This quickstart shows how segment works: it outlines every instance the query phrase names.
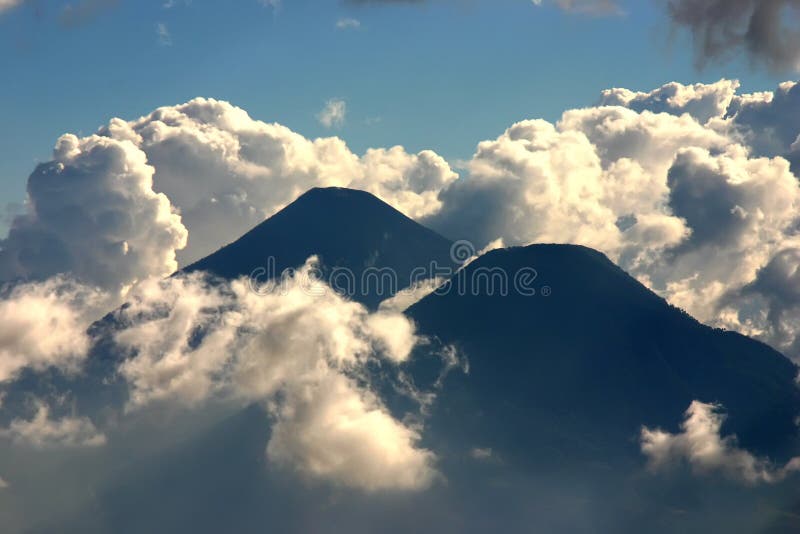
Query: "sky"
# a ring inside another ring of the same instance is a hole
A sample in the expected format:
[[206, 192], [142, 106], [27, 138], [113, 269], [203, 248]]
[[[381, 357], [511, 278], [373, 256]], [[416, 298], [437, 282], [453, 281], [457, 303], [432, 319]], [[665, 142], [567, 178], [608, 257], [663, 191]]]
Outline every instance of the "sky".
[[[789, 75], [773, 72], [740, 54], [698, 68], [690, 34], [668, 22], [661, 2], [624, 2], [617, 13], [574, 13], [547, 2], [538, 6], [527, 0], [405, 2], [365, 6], [331, 0], [237, 0], [229, 2], [206, 0], [146, 0], [139, 2], [104, 0], [32, 0], [0, 13], [0, 71], [5, 73], [0, 89], [3, 146], [0, 161], [0, 199], [17, 204], [25, 199], [25, 180], [38, 162], [46, 161], [58, 136], [64, 133], [90, 134], [114, 116], [132, 120], [158, 107], [181, 103], [199, 95], [225, 100], [245, 109], [256, 119], [280, 123], [309, 138], [337, 134], [358, 155], [370, 147], [402, 145], [412, 152], [431, 148], [455, 165], [471, 156], [478, 141], [500, 134], [508, 125], [525, 118], [556, 120], [565, 109], [597, 104], [601, 90], [617, 86], [646, 91], [668, 82], [712, 82], [724, 77], [740, 79], [743, 91], [771, 90]], [[329, 100], [344, 100], [346, 107], [345, 121], [325, 126], [319, 116]]]

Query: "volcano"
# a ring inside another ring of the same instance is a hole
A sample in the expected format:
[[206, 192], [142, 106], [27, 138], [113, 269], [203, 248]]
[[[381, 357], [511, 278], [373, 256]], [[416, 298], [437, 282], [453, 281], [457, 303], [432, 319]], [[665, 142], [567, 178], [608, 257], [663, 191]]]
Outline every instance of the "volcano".
[[[638, 451], [637, 436], [642, 425], [677, 431], [684, 412], [693, 400], [722, 405], [728, 414], [722, 434], [736, 434], [742, 447], [783, 460], [796, 453], [798, 445], [795, 419], [800, 412], [800, 391], [795, 383], [798, 368], [776, 350], [737, 333], [710, 328], [660, 298], [598, 252], [585, 247], [566, 245], [534, 245], [526, 247], [491, 251], [458, 272], [448, 283], [407, 310], [422, 332], [457, 347], [469, 360], [469, 374], [452, 374], [445, 385], [430, 426], [447, 437], [447, 441], [503, 450], [525, 462], [534, 450], [553, 450], [582, 457]], [[514, 287], [516, 273], [527, 273], [526, 287]]]
[[292, 203], [229, 245], [185, 268], [183, 272], [206, 271], [226, 279], [253, 275], [264, 281], [279, 276], [284, 270], [299, 267], [311, 256], [318, 256], [323, 277], [343, 294], [374, 309], [381, 302], [437, 267], [451, 270], [454, 265], [450, 255], [452, 243], [447, 239], [414, 221], [369, 193], [345, 188], [313, 188]]

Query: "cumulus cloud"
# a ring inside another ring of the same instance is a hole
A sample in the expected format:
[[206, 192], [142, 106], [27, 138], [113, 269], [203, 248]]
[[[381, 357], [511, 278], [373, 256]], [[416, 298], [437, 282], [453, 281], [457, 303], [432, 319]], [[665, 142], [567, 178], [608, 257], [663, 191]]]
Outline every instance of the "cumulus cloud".
[[24, 368], [39, 370], [51, 367], [74, 372], [86, 356], [91, 341], [86, 331], [91, 323], [101, 317], [112, 303], [103, 292], [60, 278], [54, 278], [45, 282], [19, 285], [6, 290], [0, 303], [0, 382], [11, 380]]
[[51, 418], [49, 408], [44, 404], [40, 404], [32, 420], [17, 419], [13, 420], [8, 428], [0, 430], [0, 436], [8, 438], [15, 444], [19, 446], [28, 446], [38, 449], [45, 449], [91, 447], [97, 447], [105, 445], [106, 441], [105, 435], [99, 432], [91, 420], [85, 417], [66, 416], [58, 419]]
[[674, 468], [682, 463], [687, 463], [693, 471], [699, 474], [720, 473], [731, 478], [753, 484], [778, 482], [800, 469], [800, 458], [793, 459], [783, 467], [773, 466], [768, 460], [756, 457], [747, 451], [738, 447], [735, 436], [722, 437], [720, 431], [725, 418], [720, 406], [694, 401], [688, 409], [679, 434], [672, 434], [658, 429], [652, 430], [645, 427], [641, 429], [641, 449], [648, 459], [648, 465], [650, 469], [657, 472]]
[[433, 482], [435, 471], [431, 468], [434, 458], [432, 453], [414, 446], [420, 438], [417, 431], [393, 419], [370, 392], [359, 391], [353, 382], [340, 374], [333, 373], [325, 376], [311, 387], [294, 387], [280, 407], [273, 410], [277, 418], [267, 449], [267, 455], [273, 461], [295, 467], [303, 473], [318, 478], [331, 479], [341, 484], [370, 491], [387, 490], [416, 490], [426, 488]]
[[168, 274], [176, 269], [175, 251], [185, 245], [187, 234], [179, 215], [174, 212], [166, 196], [152, 190], [153, 167], [148, 165], [146, 155], [131, 142], [93, 135], [82, 139], [68, 133], [59, 139], [53, 153], [53, 160], [39, 165], [29, 178], [27, 212], [14, 218], [7, 238], [0, 243], [0, 280], [28, 279], [41, 280], [66, 272], [78, 281], [113, 291], [120, 291], [143, 278]]
[[434, 480], [433, 453], [418, 447], [419, 431], [395, 419], [371, 389], [365, 371], [369, 362], [382, 361], [392, 366], [406, 361], [417, 341], [413, 324], [401, 314], [384, 311], [370, 314], [363, 305], [345, 300], [312, 277], [313, 258], [301, 269], [255, 294], [246, 279], [225, 284], [211, 283], [198, 273], [143, 285], [132, 296], [131, 303], [115, 315], [122, 328], [115, 340], [130, 355], [118, 371], [131, 385], [130, 410], [156, 402], [177, 401], [193, 407], [214, 397], [264, 403], [275, 420], [266, 454], [277, 464], [288, 466], [308, 476], [368, 491], [388, 489], [422, 489]]
[[741, 52], [749, 54], [752, 59], [763, 63], [772, 70], [800, 69], [800, 30], [798, 26], [800, 3], [796, 0], [670, 0], [667, 4], [669, 16], [674, 23], [689, 30], [694, 39], [700, 64], [719, 58], [731, 57]]
[[650, 92], [637, 92], [622, 88], [615, 88], [602, 91], [601, 101], [602, 105], [623, 106], [639, 112], [646, 110], [658, 113], [665, 112], [677, 115], [687, 113], [693, 117], [699, 122], [704, 124], [711, 119], [724, 116], [732, 102], [740, 85], [737, 80], [724, 80], [711, 84], [698, 83], [686, 85], [675, 82], [668, 83]]
[[437, 195], [441, 187], [457, 178], [444, 159], [431, 151], [409, 154], [401, 147], [368, 150], [361, 158], [352, 153], [341, 139], [335, 137], [310, 140], [278, 124], [270, 124], [252, 119], [245, 111], [225, 102], [199, 98], [182, 105], [160, 108], [149, 115], [130, 122], [114, 119], [99, 133], [115, 140], [131, 142], [146, 154], [148, 163], [155, 168], [154, 189], [165, 194], [180, 211], [183, 223], [189, 231], [188, 246], [177, 256], [182, 264], [199, 259], [234, 239], [283, 207], [311, 187], [341, 186], [367, 190], [412, 217], [419, 217], [440, 207]]
[[332, 99], [327, 101], [324, 108], [317, 116], [320, 123], [327, 128], [339, 128], [344, 125], [347, 108], [346, 102], [342, 99]]
[[739, 95], [734, 98], [728, 111], [729, 121], [733, 129], [741, 135], [744, 141], [757, 155], [768, 156], [783, 156], [791, 160], [797, 160], [798, 147], [797, 142], [800, 131], [797, 126], [800, 116], [800, 86], [795, 82], [783, 82], [773, 91]]

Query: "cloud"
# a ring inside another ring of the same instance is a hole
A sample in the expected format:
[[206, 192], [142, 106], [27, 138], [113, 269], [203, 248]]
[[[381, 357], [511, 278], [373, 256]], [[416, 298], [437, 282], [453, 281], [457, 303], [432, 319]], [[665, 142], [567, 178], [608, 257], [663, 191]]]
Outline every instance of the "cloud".
[[99, 447], [106, 444], [106, 436], [100, 433], [89, 419], [84, 417], [63, 417], [59, 419], [50, 418], [50, 410], [46, 405], [40, 404], [33, 419], [29, 420], [17, 419], [13, 420], [8, 428], [0, 430], [0, 436], [11, 439], [13, 443], [19, 446], [28, 446], [38, 449], [74, 448], [87, 447]]
[[429, 451], [414, 447], [420, 438], [417, 432], [393, 419], [369, 392], [359, 391], [353, 382], [340, 374], [331, 374], [324, 377], [312, 387], [293, 388], [284, 403], [273, 411], [277, 417], [267, 449], [269, 459], [280, 464], [288, 464], [313, 477], [333, 480], [340, 484], [369, 491], [390, 490], [418, 490], [426, 488], [433, 482], [436, 472], [431, 468], [435, 457]]
[[87, 333], [90, 324], [101, 317], [113, 302], [109, 301], [108, 297], [97, 290], [80, 285], [63, 278], [54, 278], [45, 282], [20, 285], [7, 290], [0, 302], [0, 383], [15, 378], [22, 369], [28, 368], [40, 371], [50, 367], [55, 367], [68, 372], [76, 372], [88, 352], [91, 341]]
[[493, 452], [491, 448], [474, 448], [470, 450], [470, 456], [474, 459], [480, 461], [487, 461], [491, 460], [493, 456]]
[[[595, 15], [600, 15], [619, 14], [622, 12], [617, 3], [613, 0], [552, 0], [553, 4], [566, 12]], [[343, 3], [358, 6], [398, 5], [407, 4], [411, 5], [429, 3], [431, 0], [343, 0]], [[532, 5], [541, 6], [550, 2], [550, 0], [532, 0]]]
[[13, 10], [12, 9], [21, 5], [26, 1], [24, 0], [0, 0], [0, 16], [7, 11]]
[[798, 70], [800, 66], [800, 28], [797, 23], [800, 4], [797, 0], [670, 0], [667, 5], [670, 18], [677, 25], [690, 31], [694, 39], [699, 63], [703, 64], [710, 60], [731, 57], [743, 52], [755, 61], [762, 62], [769, 68], [775, 70]]
[[668, 83], [650, 92], [636, 92], [621, 88], [608, 89], [603, 91], [601, 101], [602, 105], [620, 105], [639, 112], [646, 110], [654, 112], [664, 112], [676, 115], [687, 113], [704, 125], [710, 118], [717, 118], [725, 115], [735, 96], [740, 84], [735, 80], [724, 80], [711, 84], [698, 83], [689, 85], [685, 85], [675, 82]]
[[738, 95], [733, 99], [728, 113], [730, 126], [743, 137], [744, 142], [758, 155], [767, 156], [783, 156], [790, 160], [796, 159], [798, 132], [797, 123], [800, 118], [800, 85], [795, 82], [783, 82], [772, 92], [764, 92], [752, 94]]
[[382, 311], [386, 311], [403, 312], [414, 304], [418, 302], [434, 291], [445, 282], [444, 278], [439, 277], [428, 279], [415, 282], [410, 286], [399, 291], [393, 296], [381, 302], [378, 308]]
[[[617, 2], [613, 0], [555, 0], [554, 3], [560, 8], [568, 12], [595, 15], [604, 15], [623, 14]], [[534, 1], [537, 5], [543, 3], [542, 0]]]
[[339, 128], [345, 123], [346, 110], [347, 106], [345, 101], [341, 99], [331, 99], [326, 104], [322, 111], [317, 116], [320, 123], [327, 128]]
[[725, 418], [719, 405], [707, 404], [694, 400], [688, 409], [679, 434], [671, 434], [658, 429], [654, 430], [643, 427], [641, 431], [641, 450], [648, 458], [648, 467], [655, 472], [671, 469], [684, 462], [688, 463], [694, 472], [701, 474], [721, 473], [731, 478], [752, 484], [778, 482], [800, 469], [800, 458], [795, 458], [782, 467], [774, 467], [768, 460], [756, 457], [737, 446], [735, 436], [722, 437], [720, 431]]
[[171, 204], [180, 210], [182, 223], [188, 230], [188, 246], [177, 255], [183, 265], [207, 255], [248, 230], [289, 203], [312, 186], [354, 187], [368, 191], [414, 218], [436, 210], [439, 206], [437, 195], [442, 186], [457, 177], [444, 159], [429, 150], [410, 155], [401, 147], [368, 150], [362, 157], [352, 153], [340, 138], [307, 139], [283, 126], [254, 120], [243, 110], [223, 101], [199, 98], [181, 105], [160, 108], [148, 115], [129, 122], [114, 118], [99, 133], [121, 142], [131, 142], [146, 155], [147, 162], [154, 167], [153, 189], [167, 195]]
[[158, 39], [158, 43], [163, 46], [172, 46], [172, 38], [168, 28], [164, 22], [160, 22], [156, 24], [156, 34]]
[[175, 251], [185, 246], [187, 232], [165, 195], [155, 193], [152, 188], [153, 167], [148, 165], [146, 155], [131, 142], [93, 135], [82, 139], [67, 133], [58, 140], [51, 161], [39, 165], [29, 178], [27, 212], [14, 218], [8, 235], [0, 246], [0, 280], [43, 280], [61, 273], [68, 273], [79, 282], [113, 291], [121, 291], [139, 279], [169, 274], [176, 269]]
[[263, 403], [275, 420], [266, 453], [275, 464], [288, 467], [310, 477], [366, 491], [390, 489], [413, 490], [425, 488], [435, 479], [434, 454], [417, 446], [420, 436], [418, 430], [394, 419], [371, 388], [366, 370], [370, 362], [382, 361], [395, 366], [407, 361], [417, 340], [413, 323], [400, 314], [386, 311], [371, 314], [362, 305], [344, 300], [312, 277], [313, 258], [302, 269], [256, 294], [245, 279], [226, 284], [210, 283], [200, 273], [143, 284], [133, 293], [130, 304], [116, 312], [115, 320], [124, 327], [115, 335], [116, 342], [129, 357], [120, 365], [119, 373], [130, 385], [129, 412], [155, 403], [176, 402], [195, 408], [214, 398]]
[[353, 18], [345, 17], [346, 18], [341, 18], [337, 20], [336, 24], [336, 28], [342, 30], [354, 29], [358, 29], [362, 26], [359, 20]]
[[83, 25], [90, 22], [103, 12], [118, 5], [120, 0], [79, 0], [75, 2], [66, 4], [59, 15], [58, 19], [60, 24], [65, 27], [70, 28]]

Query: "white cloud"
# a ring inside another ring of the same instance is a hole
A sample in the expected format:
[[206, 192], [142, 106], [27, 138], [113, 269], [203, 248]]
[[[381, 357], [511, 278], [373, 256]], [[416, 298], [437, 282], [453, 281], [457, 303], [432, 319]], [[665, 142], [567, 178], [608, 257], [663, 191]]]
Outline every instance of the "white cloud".
[[361, 28], [361, 24], [359, 20], [352, 18], [339, 18], [336, 23], [336, 28], [340, 30], [357, 29]]
[[473, 459], [481, 461], [487, 461], [491, 460], [493, 456], [493, 452], [491, 448], [474, 448], [470, 450], [470, 455]]
[[410, 307], [434, 291], [445, 282], [444, 278], [437, 277], [437, 278], [428, 279], [415, 282], [410, 286], [399, 291], [393, 296], [381, 302], [379, 306], [381, 311], [386, 311], [403, 312]]
[[177, 401], [192, 407], [214, 398], [264, 402], [275, 419], [266, 453], [274, 461], [312, 477], [367, 491], [388, 489], [411, 490], [425, 487], [434, 479], [433, 454], [417, 446], [419, 431], [394, 419], [370, 388], [364, 370], [377, 356], [394, 365], [406, 361], [417, 341], [413, 324], [401, 314], [384, 311], [371, 314], [360, 304], [343, 300], [332, 289], [310, 280], [313, 258], [299, 272], [255, 293], [245, 279], [222, 285], [208, 283], [198, 274], [144, 284], [133, 293], [130, 305], [118, 312], [117, 319], [128, 327], [117, 334], [116, 341], [132, 355], [119, 367], [119, 374], [129, 382], [131, 390], [130, 410], [155, 402]]
[[415, 430], [396, 421], [370, 392], [360, 391], [351, 380], [337, 372], [323, 377], [311, 387], [302, 385], [291, 389], [286, 401], [273, 410], [277, 418], [267, 449], [267, 455], [273, 461], [295, 467], [306, 475], [332, 480], [338, 483], [368, 491], [391, 490], [417, 490], [427, 488], [435, 478], [432, 453], [415, 446], [420, 437]]
[[98, 447], [106, 444], [106, 436], [100, 433], [89, 418], [82, 417], [65, 417], [58, 419], [51, 418], [49, 409], [45, 404], [40, 404], [33, 419], [29, 420], [14, 419], [8, 428], [0, 430], [0, 436], [10, 438], [13, 443], [22, 446], [29, 446], [39, 449], [71, 448], [82, 447]]
[[655, 112], [665, 112], [677, 115], [688, 113], [701, 123], [705, 123], [712, 118], [723, 117], [731, 104], [740, 85], [738, 81], [724, 79], [712, 84], [704, 84], [700, 83], [689, 85], [672, 82], [649, 92], [636, 92], [623, 88], [615, 88], [602, 91], [602, 105], [621, 105], [637, 111], [649, 110]]
[[189, 231], [188, 247], [178, 254], [182, 264], [199, 259], [234, 239], [283, 207], [311, 187], [322, 186], [352, 187], [367, 190], [412, 217], [418, 217], [436, 210], [440, 205], [437, 195], [442, 186], [457, 178], [445, 160], [429, 150], [410, 155], [401, 147], [369, 150], [362, 158], [353, 154], [342, 140], [335, 137], [310, 140], [280, 125], [253, 120], [246, 112], [225, 102], [208, 99], [196, 99], [182, 105], [160, 108], [147, 116], [130, 122], [114, 119], [100, 131], [116, 140], [129, 140], [145, 153], [149, 164], [155, 167], [154, 189], [166, 194], [173, 205], [180, 209], [182, 221]]
[[654, 471], [667, 470], [685, 462], [698, 474], [721, 473], [731, 478], [750, 483], [773, 483], [782, 480], [788, 475], [800, 470], [800, 458], [795, 458], [782, 467], [774, 467], [768, 460], [756, 457], [747, 451], [738, 447], [735, 436], [721, 437], [720, 430], [725, 418], [720, 406], [694, 401], [688, 409], [679, 434], [673, 434], [656, 429], [641, 428], [641, 450], [648, 458], [649, 468]]
[[156, 23], [156, 34], [159, 44], [163, 46], [172, 46], [172, 37], [170, 32], [166, 24], [162, 22]]
[[347, 109], [347, 103], [342, 99], [329, 99], [326, 103], [324, 108], [317, 116], [320, 123], [327, 128], [339, 128], [344, 125]]
[[67, 371], [76, 371], [88, 352], [90, 340], [86, 332], [90, 324], [101, 317], [113, 303], [109, 298], [100, 292], [60, 278], [54, 278], [45, 282], [19, 285], [10, 290], [0, 302], [0, 382], [12, 379], [24, 368], [40, 370], [53, 366]]
[[148, 165], [146, 155], [130, 141], [113, 139], [94, 135], [80, 139], [69, 133], [58, 139], [52, 161], [39, 165], [28, 180], [28, 212], [14, 218], [8, 237], [2, 242], [0, 252], [0, 280], [24, 278], [44, 279], [60, 273], [68, 273], [80, 282], [101, 287], [111, 291], [121, 291], [136, 281], [152, 275], [164, 275], [176, 270], [175, 251], [185, 245], [187, 234], [179, 215], [175, 214], [166, 195], [154, 193], [152, 186], [153, 167]]

